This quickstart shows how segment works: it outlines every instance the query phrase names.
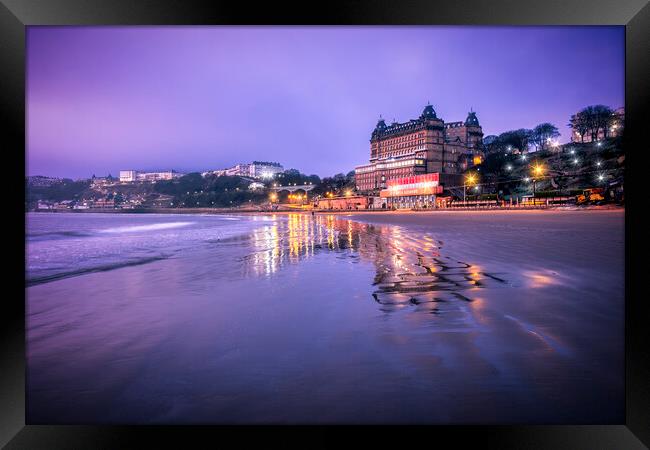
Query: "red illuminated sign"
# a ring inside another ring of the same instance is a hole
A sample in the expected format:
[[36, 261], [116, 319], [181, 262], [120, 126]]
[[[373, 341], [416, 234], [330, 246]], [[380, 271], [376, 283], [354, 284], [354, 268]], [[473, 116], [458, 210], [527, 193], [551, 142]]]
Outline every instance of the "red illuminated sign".
[[429, 174], [424, 174], [392, 179], [387, 181], [387, 187], [396, 186], [401, 186], [426, 182], [435, 182], [436, 186], [439, 181], [439, 173], [427, 173]]
[[387, 197], [410, 196], [439, 194], [443, 192], [443, 188], [439, 184], [439, 173], [424, 174], [406, 177], [393, 179], [387, 181], [387, 189], [380, 191], [380, 197]]

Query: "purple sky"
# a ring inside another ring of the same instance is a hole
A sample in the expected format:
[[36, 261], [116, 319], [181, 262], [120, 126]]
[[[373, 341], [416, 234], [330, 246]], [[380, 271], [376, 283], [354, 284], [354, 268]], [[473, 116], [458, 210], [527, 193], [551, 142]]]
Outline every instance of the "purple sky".
[[369, 159], [369, 136], [380, 114], [389, 121], [404, 121], [418, 117], [428, 100], [444, 121], [463, 121], [471, 107], [476, 111], [485, 136], [549, 121], [560, 128], [562, 142], [569, 141], [568, 116], [586, 105], [601, 103], [616, 108], [624, 105], [624, 27], [227, 27], [29, 27], [27, 39], [28, 174], [77, 178], [118, 173], [119, 169], [174, 169], [187, 172], [215, 169], [253, 160], [278, 161], [286, 167], [324, 176], [351, 170]]

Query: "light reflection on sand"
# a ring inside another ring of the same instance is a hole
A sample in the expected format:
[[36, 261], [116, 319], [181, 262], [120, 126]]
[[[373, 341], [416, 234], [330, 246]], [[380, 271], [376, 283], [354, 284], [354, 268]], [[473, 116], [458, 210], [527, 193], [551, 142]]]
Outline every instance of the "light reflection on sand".
[[462, 304], [474, 302], [474, 291], [487, 287], [508, 288], [509, 284], [504, 274], [489, 272], [476, 263], [460, 261], [445, 253], [441, 242], [429, 233], [418, 234], [410, 233], [397, 226], [379, 226], [362, 223], [332, 215], [290, 214], [286, 220], [276, 217], [274, 222], [255, 231], [251, 237], [252, 252], [244, 257], [244, 275], [268, 277], [274, 275], [284, 264], [294, 264], [313, 257], [320, 252], [332, 252], [352, 263], [365, 262], [373, 264], [376, 272], [369, 296], [378, 304], [381, 311], [387, 313], [408, 309], [443, 317], [458, 324], [475, 323], [468, 315], [473, 311]]

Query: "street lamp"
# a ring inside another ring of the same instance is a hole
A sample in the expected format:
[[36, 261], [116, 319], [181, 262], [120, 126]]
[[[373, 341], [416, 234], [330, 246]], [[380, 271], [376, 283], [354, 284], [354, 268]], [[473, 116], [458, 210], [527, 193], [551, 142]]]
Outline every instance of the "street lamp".
[[536, 177], [540, 177], [542, 176], [544, 171], [544, 167], [541, 164], [537, 163], [532, 168], [533, 176], [532, 180], [533, 182], [533, 204], [535, 204], [536, 190]]
[[469, 174], [464, 178], [463, 191], [463, 202], [466, 202], [466, 186], [474, 184], [476, 180], [476, 175], [474, 174]]

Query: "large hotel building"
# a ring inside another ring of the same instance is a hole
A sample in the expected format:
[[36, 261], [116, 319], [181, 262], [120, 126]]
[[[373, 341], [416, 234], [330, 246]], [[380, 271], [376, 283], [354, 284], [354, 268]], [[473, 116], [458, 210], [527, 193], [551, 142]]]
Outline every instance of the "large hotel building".
[[[403, 123], [394, 122], [389, 127], [381, 117], [370, 138], [370, 163], [355, 168], [355, 182], [357, 191], [368, 194], [377, 194], [391, 185], [390, 180], [401, 179], [426, 174], [438, 174], [439, 184], [452, 185], [460, 181], [460, 173], [469, 166], [480, 163], [483, 154], [482, 143], [483, 133], [475, 112], [470, 112], [464, 122], [445, 122], [438, 117], [432, 105], [427, 105], [418, 119], [413, 119]], [[412, 180], [417, 181], [420, 177]]]

